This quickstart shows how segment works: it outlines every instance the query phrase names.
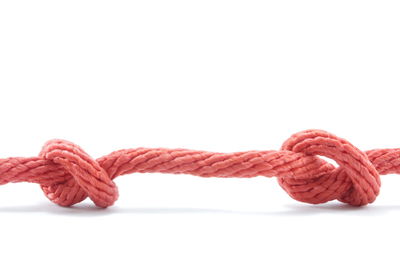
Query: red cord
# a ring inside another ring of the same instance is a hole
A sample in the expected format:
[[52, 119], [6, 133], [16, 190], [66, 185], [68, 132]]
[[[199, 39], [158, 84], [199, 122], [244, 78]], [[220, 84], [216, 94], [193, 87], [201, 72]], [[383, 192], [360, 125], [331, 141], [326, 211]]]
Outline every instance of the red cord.
[[[154, 172], [180, 174], [189, 174], [205, 177], [238, 177], [249, 178], [258, 176], [277, 177], [280, 185], [293, 198], [299, 201], [316, 204], [336, 199], [357, 206], [365, 205], [374, 201], [379, 193], [380, 183], [379, 174], [400, 173], [400, 149], [380, 149], [363, 152], [347, 141], [321, 130], [309, 130], [295, 134], [287, 140], [279, 151], [253, 151], [230, 153], [218, 153], [180, 149], [153, 149], [143, 148], [119, 150], [98, 159], [94, 160], [78, 146], [70, 142], [62, 140], [53, 140], [46, 143], [38, 157], [25, 158], [17, 157], [0, 159], [0, 185], [12, 182], [31, 182], [40, 184], [46, 196], [52, 201], [63, 206], [69, 206], [80, 202], [89, 196], [98, 207], [105, 207], [112, 205], [118, 197], [118, 191], [113, 179], [123, 174]], [[318, 155], [333, 159], [339, 164], [337, 168], [322, 159]]]

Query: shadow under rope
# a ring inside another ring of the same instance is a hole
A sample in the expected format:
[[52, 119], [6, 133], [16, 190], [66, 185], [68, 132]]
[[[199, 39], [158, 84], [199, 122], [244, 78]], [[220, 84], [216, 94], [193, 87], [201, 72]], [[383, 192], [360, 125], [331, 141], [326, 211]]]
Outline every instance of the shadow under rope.
[[0, 213], [45, 213], [57, 215], [76, 216], [84, 217], [103, 216], [118, 214], [205, 214], [249, 215], [254, 216], [310, 216], [324, 214], [331, 214], [357, 216], [370, 216], [381, 215], [390, 212], [400, 212], [400, 205], [381, 205], [373, 204], [361, 207], [355, 207], [341, 203], [331, 203], [316, 205], [305, 204], [301, 203], [288, 205], [283, 206], [282, 211], [274, 209], [273, 211], [264, 210], [256, 211], [245, 211], [225, 209], [200, 208], [180, 207], [152, 207], [148, 208], [128, 207], [121, 207], [115, 206], [104, 209], [93, 206], [93, 204], [81, 204], [71, 207], [63, 207], [48, 203], [43, 202], [35, 205], [19, 206], [0, 206]]

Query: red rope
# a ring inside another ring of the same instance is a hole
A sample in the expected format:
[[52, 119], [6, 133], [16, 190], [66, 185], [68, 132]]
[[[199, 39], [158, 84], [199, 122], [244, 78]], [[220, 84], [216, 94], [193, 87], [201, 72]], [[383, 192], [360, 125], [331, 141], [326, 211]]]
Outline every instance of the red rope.
[[[154, 172], [180, 174], [182, 173], [205, 177], [240, 177], [247, 178], [259, 176], [278, 177], [279, 183], [290, 196], [299, 201], [316, 204], [336, 199], [349, 204], [359, 206], [374, 202], [379, 192], [380, 184], [379, 174], [400, 173], [400, 149], [380, 149], [363, 152], [347, 141], [321, 130], [310, 130], [295, 134], [287, 140], [279, 151], [254, 151], [231, 153], [218, 153], [180, 149], [153, 149], [143, 148], [119, 150], [98, 159], [94, 160], [78, 146], [70, 142], [62, 140], [53, 140], [46, 143], [38, 157], [25, 158], [17, 157], [0, 159], [0, 185], [12, 182], [31, 182], [40, 184], [46, 196], [52, 201], [63, 206], [69, 206], [80, 202], [89, 196], [97, 206], [104, 207], [112, 205], [118, 197], [117, 187], [112, 180], [118, 176], [138, 172], [142, 173]], [[337, 168], [322, 159], [318, 155], [333, 159], [339, 164]]]

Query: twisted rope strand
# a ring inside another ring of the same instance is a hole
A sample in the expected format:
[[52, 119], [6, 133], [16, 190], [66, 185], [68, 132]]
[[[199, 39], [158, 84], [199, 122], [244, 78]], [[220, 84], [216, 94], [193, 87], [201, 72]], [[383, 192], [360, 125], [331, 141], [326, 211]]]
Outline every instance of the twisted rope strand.
[[[218, 153], [183, 149], [147, 148], [125, 149], [113, 152], [96, 160], [92, 158], [78, 146], [65, 140], [51, 140], [45, 144], [38, 157], [23, 158], [15, 157], [0, 159], [0, 184], [23, 182], [39, 183], [47, 198], [61, 206], [70, 206], [90, 197], [98, 207], [106, 207], [112, 205], [118, 197], [118, 191], [113, 179], [122, 175], [134, 173], [154, 173], [189, 174], [204, 177], [229, 177], [248, 178], [260, 176], [277, 177], [280, 185], [291, 197], [299, 201], [316, 204], [338, 199], [340, 201], [357, 206], [365, 205], [374, 201], [379, 193], [380, 185], [380, 175], [400, 173], [400, 149], [378, 149], [362, 152], [346, 140], [321, 130], [309, 130], [295, 134], [284, 143], [280, 151], [253, 151], [229, 153]], [[317, 156], [324, 156], [335, 160], [340, 166], [336, 167]]]

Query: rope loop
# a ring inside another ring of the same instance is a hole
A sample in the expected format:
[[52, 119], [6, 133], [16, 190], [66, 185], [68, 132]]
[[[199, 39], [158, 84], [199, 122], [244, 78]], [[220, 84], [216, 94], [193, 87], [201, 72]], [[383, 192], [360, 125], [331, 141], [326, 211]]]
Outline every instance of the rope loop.
[[349, 204], [357, 206], [365, 205], [374, 201], [379, 193], [380, 185], [380, 179], [379, 174], [369, 159], [366, 153], [362, 152], [349, 142], [330, 133], [320, 130], [308, 130], [293, 135], [283, 144], [282, 149], [291, 151], [309, 156], [323, 156], [335, 160], [340, 167], [336, 168], [330, 164], [331, 171], [323, 175], [309, 179], [297, 179], [296, 177], [286, 178], [278, 176], [278, 180], [283, 189], [293, 198], [299, 201], [316, 204], [325, 202], [336, 199]]
[[52, 201], [63, 206], [70, 206], [82, 201], [88, 196], [98, 207], [106, 207], [111, 205], [118, 199], [118, 191], [115, 183], [111, 180], [106, 172], [100, 165], [78, 146], [68, 141], [55, 139], [50, 141], [45, 144], [39, 156], [50, 161], [62, 167], [69, 174], [65, 181], [51, 185], [41, 185], [42, 189], [47, 197]]

